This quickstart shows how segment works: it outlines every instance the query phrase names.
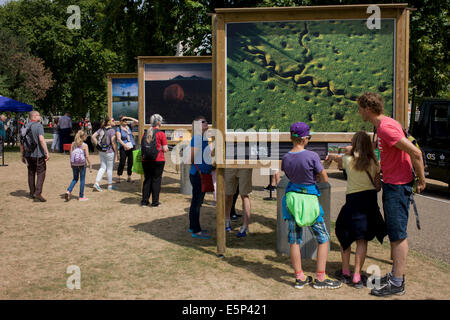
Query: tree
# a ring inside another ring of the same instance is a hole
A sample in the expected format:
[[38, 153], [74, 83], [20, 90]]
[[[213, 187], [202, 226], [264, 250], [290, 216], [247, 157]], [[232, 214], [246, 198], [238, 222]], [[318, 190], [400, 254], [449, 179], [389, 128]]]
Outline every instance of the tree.
[[4, 44], [0, 48], [0, 89], [3, 94], [14, 99], [19, 100], [36, 106], [36, 102], [46, 97], [47, 90], [53, 85], [52, 74], [45, 66], [43, 60], [28, 53], [29, 49], [26, 45], [25, 40], [16, 36], [4, 29], [0, 31], [0, 43]]

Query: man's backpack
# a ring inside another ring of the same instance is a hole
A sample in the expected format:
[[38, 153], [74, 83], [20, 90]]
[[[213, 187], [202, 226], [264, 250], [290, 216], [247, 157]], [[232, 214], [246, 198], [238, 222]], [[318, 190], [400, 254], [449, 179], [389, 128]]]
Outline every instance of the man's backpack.
[[152, 138], [150, 142], [148, 144], [146, 137], [146, 135], [144, 135], [141, 142], [142, 160], [146, 161], [149, 160], [156, 160], [160, 151], [160, 150], [157, 149], [157, 142], [156, 138], [157, 134], [160, 130], [156, 129], [157, 130], [154, 130]]
[[23, 146], [24, 150], [24, 153], [30, 154], [34, 152], [37, 146], [37, 144], [33, 137], [32, 130], [31, 130], [34, 123], [32, 123], [29, 127], [25, 126], [21, 127], [20, 141]]
[[72, 151], [70, 159], [72, 167], [73, 166], [84, 166], [86, 163], [85, 153], [81, 146], [78, 146]]
[[98, 144], [97, 142], [96, 148], [100, 151], [102, 152], [106, 152], [108, 149], [110, 145], [108, 142], [108, 138], [106, 132], [107, 131], [103, 128], [99, 135]]

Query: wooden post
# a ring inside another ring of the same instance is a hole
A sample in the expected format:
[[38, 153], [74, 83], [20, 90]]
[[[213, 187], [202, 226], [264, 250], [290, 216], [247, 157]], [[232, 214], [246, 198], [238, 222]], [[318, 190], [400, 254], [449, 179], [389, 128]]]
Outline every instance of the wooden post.
[[217, 252], [218, 256], [222, 256], [225, 254], [226, 248], [225, 219], [225, 191], [224, 168], [216, 168], [216, 189], [217, 187], [216, 196], [216, 213], [217, 235]]
[[[225, 78], [225, 70], [218, 65], [217, 61], [225, 59], [225, 26], [223, 16], [217, 17], [215, 14], [212, 18], [213, 22], [212, 26], [213, 42], [213, 92], [215, 97], [213, 101], [213, 107], [215, 119], [214, 123], [217, 130], [225, 134], [225, 124], [223, 120], [225, 116], [225, 112], [224, 108], [225, 104], [224, 100], [225, 96], [224, 84]], [[224, 169], [218, 166], [216, 170], [216, 217], [217, 239], [217, 252], [219, 256], [224, 255], [226, 250], [225, 221], [225, 192]], [[225, 153], [222, 151], [223, 157], [222, 159], [216, 159], [217, 164], [223, 164], [224, 162]], [[216, 148], [221, 148], [225, 149], [225, 139], [222, 139], [223, 141], [222, 145], [216, 145]]]

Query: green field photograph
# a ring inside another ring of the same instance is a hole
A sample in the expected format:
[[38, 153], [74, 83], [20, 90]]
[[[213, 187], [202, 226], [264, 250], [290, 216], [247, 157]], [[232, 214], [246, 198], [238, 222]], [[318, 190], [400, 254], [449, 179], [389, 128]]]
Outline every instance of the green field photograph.
[[371, 125], [363, 123], [357, 112], [357, 97], [365, 91], [373, 91], [381, 94], [385, 102], [385, 114], [389, 116], [393, 115], [395, 28], [395, 19], [381, 19], [381, 29], [367, 29], [366, 20], [339, 20], [233, 23], [226, 24], [226, 72], [226, 100], [227, 130], [277, 129], [281, 132], [288, 132], [292, 122], [301, 121], [308, 123], [314, 132], [354, 132], [360, 130], [372, 131]]

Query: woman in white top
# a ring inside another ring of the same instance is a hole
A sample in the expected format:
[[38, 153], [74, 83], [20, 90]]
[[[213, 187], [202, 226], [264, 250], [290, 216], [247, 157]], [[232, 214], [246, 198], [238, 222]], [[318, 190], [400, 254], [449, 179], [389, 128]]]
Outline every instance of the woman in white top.
[[103, 191], [99, 184], [105, 172], [107, 173], [108, 185], [108, 190], [114, 190], [112, 183], [113, 171], [115, 155], [117, 155], [117, 160], [119, 160], [119, 155], [117, 151], [116, 137], [114, 129], [113, 130], [112, 126], [115, 120], [110, 117], [106, 117], [103, 123], [101, 128], [92, 135], [92, 139], [93, 143], [97, 145], [97, 149], [99, 150], [100, 160], [100, 168], [97, 175], [96, 180], [94, 184], [94, 190]]

